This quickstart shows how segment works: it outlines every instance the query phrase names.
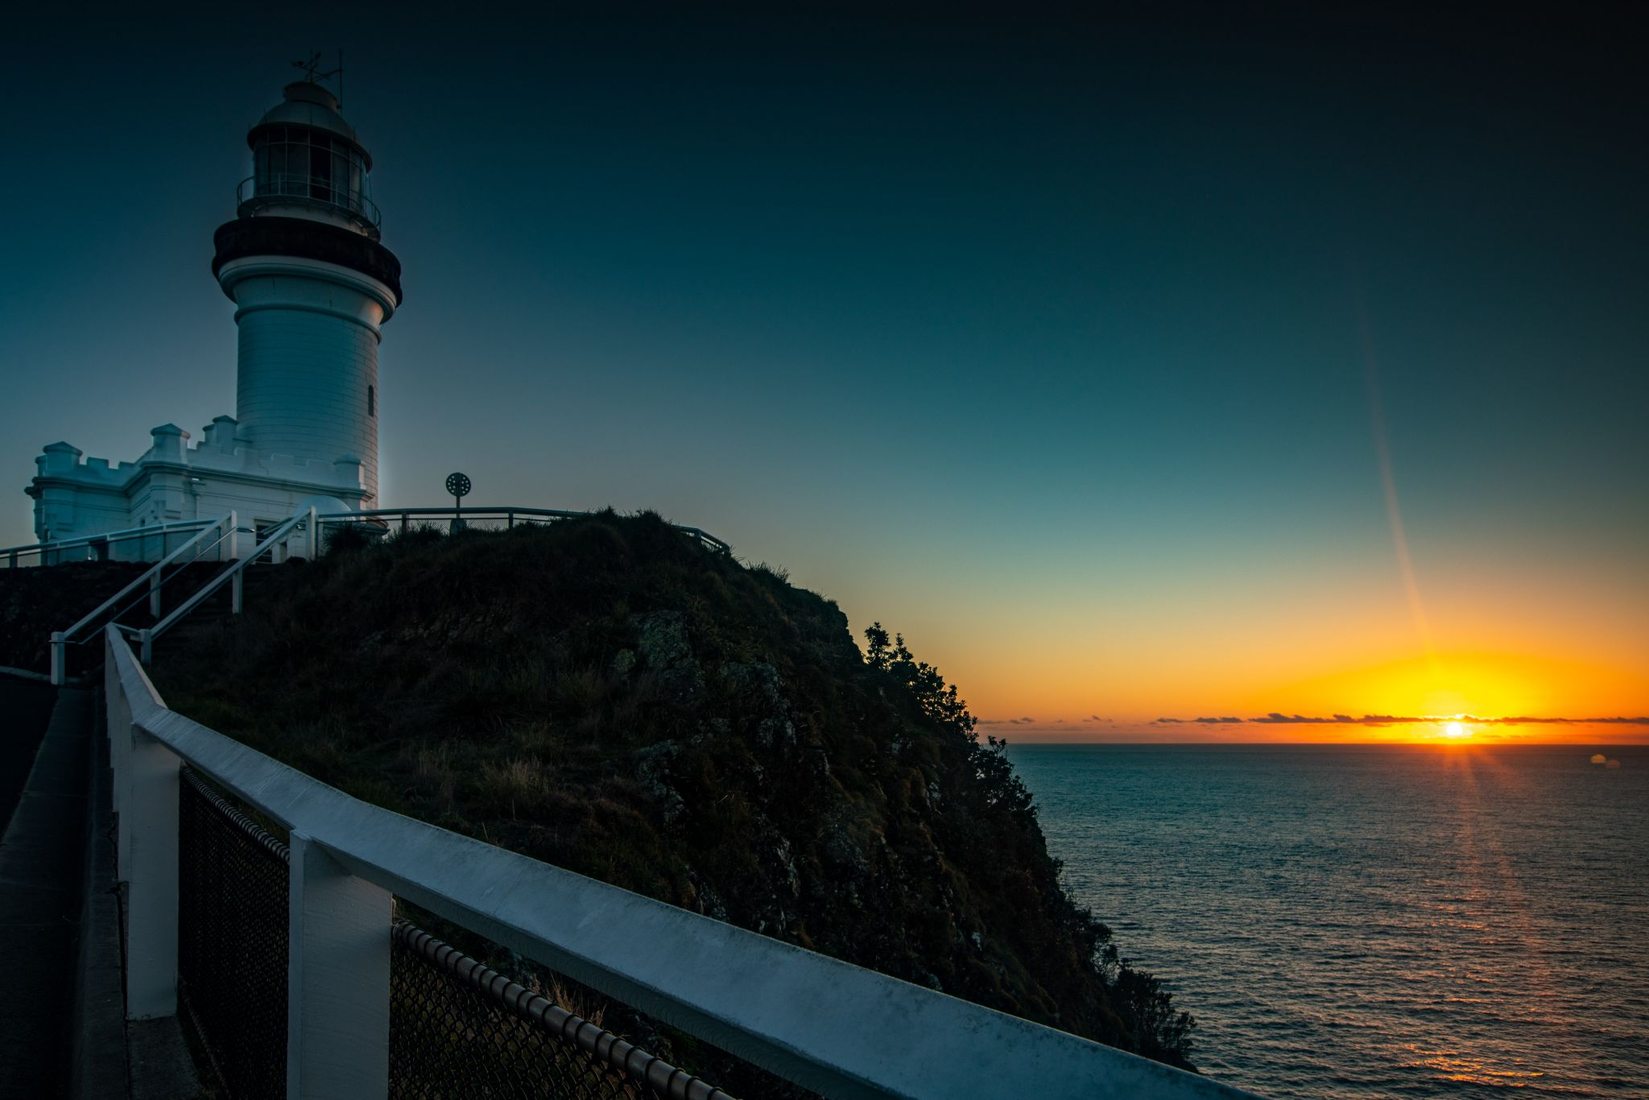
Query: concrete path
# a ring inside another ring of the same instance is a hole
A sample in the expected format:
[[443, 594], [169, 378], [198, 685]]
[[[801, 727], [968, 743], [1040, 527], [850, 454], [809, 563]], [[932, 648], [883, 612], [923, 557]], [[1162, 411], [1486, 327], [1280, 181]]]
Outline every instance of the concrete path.
[[[76, 930], [81, 908], [80, 891], [84, 868], [88, 741], [93, 701], [84, 689], [60, 689], [0, 843], [0, 944], [4, 944], [4, 980], [0, 980], [0, 1096], [45, 1098], [65, 1095], [68, 1085], [70, 1019], [76, 978]], [[38, 701], [25, 698], [8, 715], [9, 736], [26, 736], [21, 720]], [[7, 768], [16, 770], [20, 751], [8, 745]], [[9, 696], [15, 701], [18, 694], [7, 685]]]
[[92, 691], [37, 684], [0, 676], [0, 820], [7, 822], [0, 844], [0, 1100], [188, 1100], [211, 1095], [201, 1084], [176, 1017], [128, 1025], [124, 1019], [119, 904], [116, 889], [106, 754], [102, 737], [92, 738], [97, 706]]
[[49, 684], [0, 675], [0, 836], [4, 833], [26, 781], [56, 700], [56, 690]]

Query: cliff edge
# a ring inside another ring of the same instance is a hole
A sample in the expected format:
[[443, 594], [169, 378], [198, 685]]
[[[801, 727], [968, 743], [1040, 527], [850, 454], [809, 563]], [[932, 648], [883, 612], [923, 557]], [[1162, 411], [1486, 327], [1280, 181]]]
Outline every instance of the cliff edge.
[[1120, 963], [1108, 930], [1065, 894], [1028, 794], [993, 738], [981, 742], [955, 688], [877, 626], [861, 652], [835, 603], [690, 541], [657, 517], [604, 514], [547, 526], [446, 536], [427, 530], [381, 541], [341, 535], [324, 559], [266, 570], [240, 619], [198, 623], [165, 640], [154, 675], [170, 705], [361, 798], [698, 912], [1175, 1065], [1188, 1066], [1191, 1022], [1149, 976]]

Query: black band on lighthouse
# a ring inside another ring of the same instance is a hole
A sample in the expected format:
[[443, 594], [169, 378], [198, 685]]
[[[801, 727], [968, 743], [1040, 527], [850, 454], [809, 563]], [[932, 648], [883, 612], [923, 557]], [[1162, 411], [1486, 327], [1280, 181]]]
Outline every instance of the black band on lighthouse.
[[221, 225], [214, 234], [215, 254], [211, 268], [215, 277], [225, 264], [237, 259], [257, 255], [291, 256], [338, 264], [374, 278], [388, 286], [394, 293], [397, 306], [402, 300], [399, 260], [384, 246], [360, 234], [340, 227], [306, 219], [274, 216], [241, 217]]

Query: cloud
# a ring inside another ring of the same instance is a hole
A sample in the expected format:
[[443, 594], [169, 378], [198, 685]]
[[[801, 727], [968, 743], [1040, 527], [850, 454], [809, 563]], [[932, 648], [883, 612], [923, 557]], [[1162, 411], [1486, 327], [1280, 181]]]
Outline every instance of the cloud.
[[1636, 716], [1592, 717], [1586, 718], [1517, 716], [1491, 719], [1463, 718], [1465, 722], [1481, 722], [1497, 724], [1612, 724], [1649, 726], [1649, 716]]
[[1037, 721], [1032, 717], [1018, 717], [1016, 718], [981, 718], [976, 720], [978, 725], [987, 726], [1022, 725], [1032, 725]]
[[1544, 717], [1522, 716], [1480, 717], [1471, 715], [1413, 716], [1382, 714], [1365, 714], [1360, 717], [1339, 713], [1328, 716], [1311, 716], [1273, 711], [1263, 716], [1244, 719], [1230, 716], [1188, 718], [1160, 717], [1151, 724], [1227, 724], [1242, 723], [1276, 725], [1352, 725], [1375, 726], [1418, 724], [1433, 724], [1450, 721], [1458, 721], [1472, 725], [1588, 725], [1597, 724], [1649, 726], [1649, 716], [1579, 717]]
[[1092, 714], [1085, 720], [1089, 722], [1106, 723], [1111, 723], [1112, 719], [1106, 718], [1096, 714]]

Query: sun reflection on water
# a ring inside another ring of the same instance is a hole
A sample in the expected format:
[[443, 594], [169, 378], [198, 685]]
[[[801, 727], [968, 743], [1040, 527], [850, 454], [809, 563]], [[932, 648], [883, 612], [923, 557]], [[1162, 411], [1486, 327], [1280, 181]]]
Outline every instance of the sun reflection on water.
[[1425, 1050], [1413, 1043], [1405, 1047], [1414, 1057], [1404, 1065], [1431, 1070], [1444, 1080], [1458, 1083], [1491, 1085], [1503, 1088], [1524, 1088], [1534, 1081], [1545, 1077], [1546, 1073], [1540, 1069], [1525, 1068], [1521, 1059], [1514, 1059], [1511, 1066], [1496, 1066], [1458, 1050]]
[[[1129, 924], [1118, 936], [1170, 977], [1204, 1026], [1200, 1065], [1210, 1075], [1281, 1098], [1493, 1097], [1643, 1096], [1649, 1065], [1641, 953], [1649, 898], [1640, 854], [1648, 849], [1649, 767], [1641, 750], [1622, 749], [1619, 772], [1587, 762], [1595, 749], [1532, 749], [1502, 745], [1498, 728], [1444, 711], [1412, 737], [1425, 748], [1135, 748], [1024, 752], [1028, 782], [1043, 800], [1051, 848], [1070, 858], [1084, 895], [1109, 902]], [[1446, 738], [1448, 720], [1472, 727], [1470, 738]], [[1138, 826], [1119, 836], [1117, 816]]]

